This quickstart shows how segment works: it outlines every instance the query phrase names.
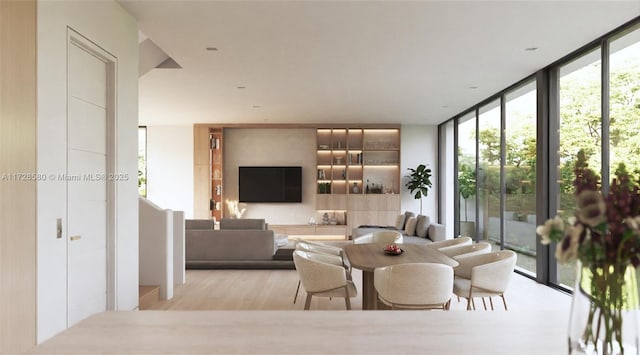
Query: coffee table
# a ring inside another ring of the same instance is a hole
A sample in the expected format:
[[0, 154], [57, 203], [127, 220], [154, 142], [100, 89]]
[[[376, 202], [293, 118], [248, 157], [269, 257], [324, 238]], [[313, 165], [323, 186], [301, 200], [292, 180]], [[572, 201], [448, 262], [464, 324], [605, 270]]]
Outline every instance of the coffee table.
[[440, 263], [454, 267], [458, 266], [458, 262], [441, 253], [435, 249], [431, 248], [426, 245], [416, 244], [398, 244], [405, 252], [400, 255], [388, 255], [383, 252], [384, 244], [372, 244], [354, 244], [345, 246], [344, 250], [352, 267], [362, 270], [363, 274], [362, 281], [362, 310], [373, 310], [377, 308], [377, 292], [374, 286], [374, 271], [376, 268], [399, 264], [410, 263]]

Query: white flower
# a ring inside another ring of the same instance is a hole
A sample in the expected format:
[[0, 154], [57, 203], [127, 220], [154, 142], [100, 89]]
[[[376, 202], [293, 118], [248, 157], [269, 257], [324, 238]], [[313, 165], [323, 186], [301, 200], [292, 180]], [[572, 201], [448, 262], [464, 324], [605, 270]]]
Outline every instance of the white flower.
[[584, 190], [576, 197], [577, 209], [577, 215], [580, 221], [591, 227], [595, 227], [606, 221], [606, 204], [602, 196], [599, 192], [590, 190]]
[[635, 217], [626, 219], [626, 223], [631, 229], [637, 231], [635, 232], [640, 232], [640, 215]]
[[560, 263], [566, 263], [578, 257], [578, 250], [580, 243], [580, 237], [584, 230], [584, 227], [580, 224], [574, 226], [569, 226], [566, 234], [560, 243], [557, 244], [555, 256]]
[[559, 232], [562, 232], [564, 229], [564, 223], [560, 217], [556, 216], [555, 218], [547, 220], [544, 224], [537, 227], [535, 232], [542, 237], [541, 243], [545, 245], [550, 244], [553, 240], [553, 236]]

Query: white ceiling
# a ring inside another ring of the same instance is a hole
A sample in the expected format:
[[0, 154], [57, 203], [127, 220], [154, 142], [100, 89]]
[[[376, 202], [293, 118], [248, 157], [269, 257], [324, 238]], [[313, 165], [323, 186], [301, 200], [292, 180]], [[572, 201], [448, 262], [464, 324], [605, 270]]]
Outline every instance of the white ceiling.
[[[439, 123], [567, 54], [640, 14], [640, 1], [428, 1], [416, 2], [394, 1], [227, 1], [139, 1], [119, 0], [121, 4], [138, 20], [140, 30], [183, 67], [183, 69], [155, 69], [140, 78], [140, 124], [246, 123], [371, 123], [435, 124]], [[206, 51], [205, 47], [217, 47], [218, 51]], [[524, 51], [528, 47], [539, 47], [537, 51]]]

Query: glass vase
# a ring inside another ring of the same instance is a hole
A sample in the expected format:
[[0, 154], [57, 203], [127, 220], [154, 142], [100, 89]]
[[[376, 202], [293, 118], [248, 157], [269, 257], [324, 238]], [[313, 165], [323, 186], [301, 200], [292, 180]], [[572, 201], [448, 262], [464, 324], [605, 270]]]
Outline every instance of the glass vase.
[[569, 355], [582, 354], [623, 355], [640, 355], [638, 316], [639, 310], [638, 291], [636, 275], [636, 269], [630, 265], [605, 264], [601, 265], [583, 265], [578, 260], [576, 280], [573, 295], [569, 328]]

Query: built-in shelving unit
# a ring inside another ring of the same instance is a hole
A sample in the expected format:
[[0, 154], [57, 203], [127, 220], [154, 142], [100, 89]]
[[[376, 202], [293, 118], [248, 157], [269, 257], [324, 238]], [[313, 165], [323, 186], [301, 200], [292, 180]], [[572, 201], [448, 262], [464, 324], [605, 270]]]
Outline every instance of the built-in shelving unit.
[[211, 216], [217, 220], [220, 220], [224, 215], [223, 211], [224, 207], [223, 202], [223, 135], [223, 128], [210, 128], [209, 139], [211, 176], [210, 189], [210, 204]]
[[400, 128], [357, 128], [318, 128], [316, 157], [317, 167], [317, 184], [316, 207], [319, 211], [342, 211], [347, 214], [347, 223], [351, 227], [363, 224], [388, 224], [390, 219], [394, 218], [399, 209], [400, 175]]
[[400, 139], [399, 129], [351, 128], [322, 128], [317, 130], [317, 194], [395, 194], [399, 193]]

